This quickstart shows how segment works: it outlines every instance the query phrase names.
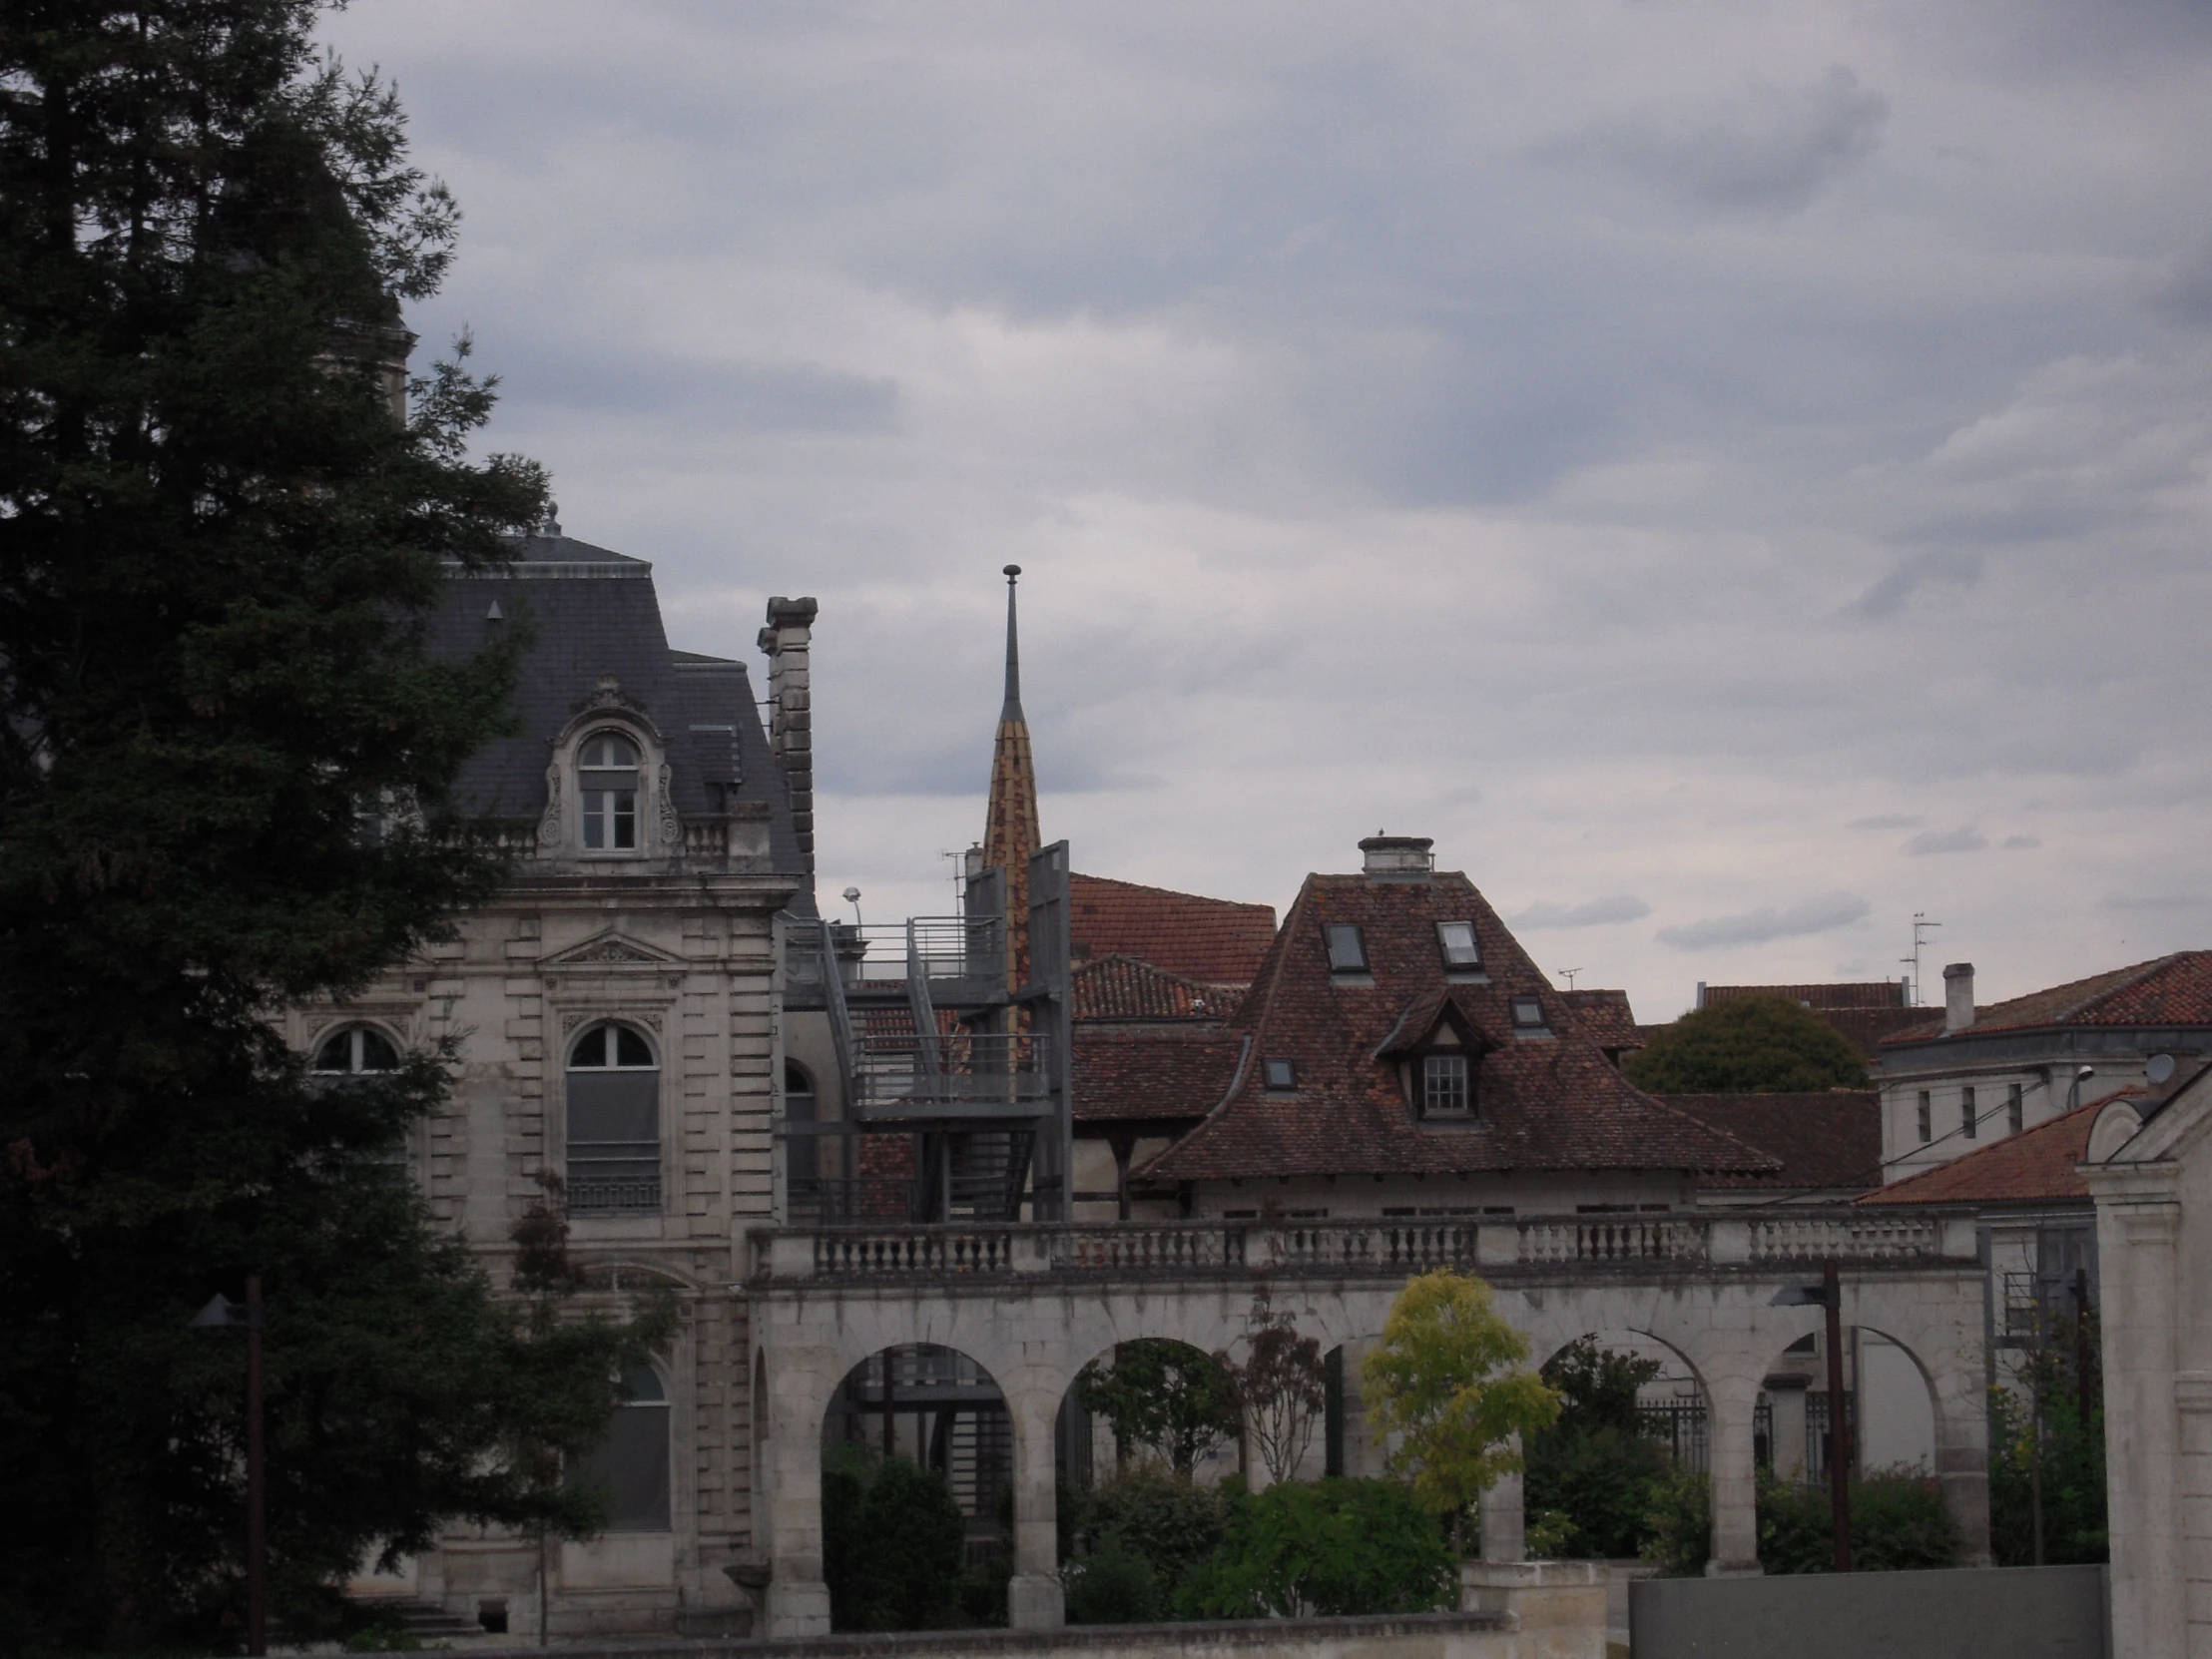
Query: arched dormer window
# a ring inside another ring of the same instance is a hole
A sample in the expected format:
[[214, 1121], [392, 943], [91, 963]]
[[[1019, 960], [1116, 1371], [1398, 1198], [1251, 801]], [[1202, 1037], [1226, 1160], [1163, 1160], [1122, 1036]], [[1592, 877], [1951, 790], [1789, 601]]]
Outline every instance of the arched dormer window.
[[635, 743], [619, 732], [601, 731], [587, 737], [579, 750], [578, 769], [582, 846], [588, 850], [635, 850], [639, 844], [640, 752]]
[[317, 1047], [310, 1068], [313, 1075], [319, 1078], [362, 1075], [396, 1070], [400, 1063], [398, 1052], [389, 1039], [373, 1028], [356, 1025], [341, 1028], [326, 1036]]
[[568, 1207], [577, 1214], [650, 1214], [661, 1209], [660, 1070], [649, 1041], [633, 1027], [609, 1021], [588, 1027], [571, 1046], [566, 1075], [566, 1151]]

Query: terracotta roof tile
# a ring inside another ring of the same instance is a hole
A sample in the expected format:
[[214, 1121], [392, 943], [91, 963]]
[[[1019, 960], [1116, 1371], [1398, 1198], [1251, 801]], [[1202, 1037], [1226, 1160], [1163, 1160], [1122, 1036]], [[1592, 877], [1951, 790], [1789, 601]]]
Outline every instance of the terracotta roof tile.
[[1700, 1178], [1701, 1187], [1721, 1189], [1778, 1189], [1802, 1191], [1864, 1191], [1882, 1185], [1882, 1129], [1879, 1093], [1839, 1090], [1812, 1093], [1671, 1094], [1659, 1096], [1665, 1103], [1780, 1159], [1780, 1169], [1766, 1172], [1719, 1172]]
[[1841, 982], [1776, 985], [1706, 985], [1703, 992], [1706, 1005], [1749, 996], [1780, 996], [1820, 1012], [1905, 1007], [1903, 986], [1897, 981], [1886, 980], [1869, 982]]
[[[1977, 1006], [1973, 1025], [1958, 1036], [1980, 1036], [1991, 1032], [2057, 1026], [2212, 1025], [2212, 951], [2194, 949], [2139, 963], [1993, 1004]], [[1936, 1012], [1919, 1024], [1884, 1039], [1884, 1046], [1936, 1039], [1944, 1035], [1943, 1017]]]
[[1245, 984], [1210, 984], [1173, 974], [1134, 957], [1114, 954], [1079, 963], [1072, 972], [1072, 1017], [1079, 1022], [1168, 1021], [1202, 1021], [1218, 1023], [1234, 1013], [1244, 994]]
[[1188, 1027], [1083, 1027], [1074, 1032], [1074, 1116], [1078, 1123], [1124, 1120], [1200, 1119], [1225, 1097], [1243, 1064], [1250, 1040], [1246, 1034]]
[[[1162, 1181], [1286, 1175], [1540, 1169], [1772, 1170], [1780, 1161], [1631, 1087], [1607, 1059], [1563, 993], [1552, 987], [1463, 873], [1439, 872], [1425, 883], [1331, 875], [1310, 875], [1230, 1028], [1253, 1035], [1255, 1060], [1234, 1092], [1191, 1134], [1155, 1158], [1141, 1174]], [[1440, 1010], [1446, 997], [1475, 1040], [1476, 1116], [1464, 1124], [1418, 1126], [1403, 1101], [1395, 1067], [1377, 1051], [1427, 1000]], [[1435, 924], [1444, 920], [1472, 921], [1486, 974], [1447, 982]], [[1322, 928], [1336, 921], [1361, 926], [1371, 973], [1332, 977]], [[1510, 1017], [1510, 1000], [1535, 996], [1546, 1018], [1546, 1035], [1517, 1033]], [[1293, 1059], [1300, 1081], [1294, 1094], [1266, 1091], [1260, 1059]]]
[[1208, 984], [1249, 984], [1270, 947], [1275, 933], [1275, 911], [1270, 905], [1235, 902], [1077, 873], [1070, 873], [1071, 941], [1077, 960], [1120, 954], [1138, 958], [1170, 973]]
[[1597, 1046], [1610, 1051], [1622, 1051], [1642, 1047], [1645, 1040], [1634, 1019], [1626, 990], [1590, 988], [1560, 992], [1565, 1005], [1574, 1011], [1577, 1025]]
[[2043, 1202], [2088, 1202], [2089, 1192], [2075, 1167], [2082, 1162], [2097, 1112], [2113, 1100], [2146, 1092], [2133, 1085], [2072, 1109], [1935, 1169], [1896, 1182], [1857, 1200], [1862, 1205], [1993, 1204]]

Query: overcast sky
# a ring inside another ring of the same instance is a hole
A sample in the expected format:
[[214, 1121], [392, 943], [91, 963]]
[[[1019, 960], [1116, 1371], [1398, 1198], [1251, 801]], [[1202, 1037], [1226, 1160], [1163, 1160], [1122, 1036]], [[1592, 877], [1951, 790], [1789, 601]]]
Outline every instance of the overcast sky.
[[1917, 910], [1940, 922], [1927, 961], [1975, 960], [1984, 1001], [2212, 939], [2212, 8], [2196, 0], [1911, 0], [1803, 5], [1728, 0], [787, 5], [631, 0], [359, 0], [328, 29], [342, 55], [398, 82], [422, 163], [454, 187], [467, 219], [448, 290], [411, 316], [429, 351], [467, 325], [505, 394], [488, 443], [547, 463], [568, 533], [654, 561], [673, 644], [749, 659], [769, 594], [814, 594], [823, 889], [861, 886], [868, 920], [948, 907], [945, 851], [977, 838], [997, 701], [1004, 563], [1021, 563], [1025, 678], [1045, 826], [1084, 870], [1286, 906], [1305, 871], [1356, 869], [1362, 833], [1422, 832], [1496, 904], [1545, 968], [1631, 990], [1640, 1018], [1669, 1018], [1708, 982], [1894, 977]]

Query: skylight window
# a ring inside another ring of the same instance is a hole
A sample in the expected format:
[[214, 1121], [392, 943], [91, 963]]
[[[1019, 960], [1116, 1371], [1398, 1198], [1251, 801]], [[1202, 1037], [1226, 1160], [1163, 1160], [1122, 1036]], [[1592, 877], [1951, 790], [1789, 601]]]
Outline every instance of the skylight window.
[[1520, 995], [1511, 998], [1510, 1009], [1512, 1024], [1517, 1030], [1530, 1031], [1543, 1029], [1546, 1024], [1540, 998], [1534, 995]]
[[1337, 923], [1324, 925], [1331, 972], [1336, 973], [1364, 973], [1370, 969], [1361, 927], [1357, 924]]
[[1444, 963], [1447, 968], [1478, 968], [1481, 964], [1480, 951], [1471, 920], [1438, 921], [1436, 927]]
[[1287, 1058], [1271, 1058], [1264, 1061], [1264, 1077], [1265, 1087], [1270, 1090], [1285, 1091], [1295, 1089], [1297, 1085], [1295, 1061]]

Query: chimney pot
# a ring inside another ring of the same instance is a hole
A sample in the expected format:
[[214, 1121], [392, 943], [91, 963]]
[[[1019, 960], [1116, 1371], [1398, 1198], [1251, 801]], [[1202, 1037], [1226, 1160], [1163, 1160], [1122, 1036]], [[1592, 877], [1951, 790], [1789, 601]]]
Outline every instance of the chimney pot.
[[1371, 878], [1407, 881], [1426, 881], [1433, 870], [1432, 838], [1423, 836], [1397, 836], [1379, 834], [1361, 840], [1358, 844], [1364, 855], [1364, 873]]
[[1943, 970], [1945, 997], [1944, 1027], [1946, 1034], [1967, 1029], [1973, 1024], [1975, 1016], [1974, 989], [1974, 968], [1970, 962], [1946, 964]]

